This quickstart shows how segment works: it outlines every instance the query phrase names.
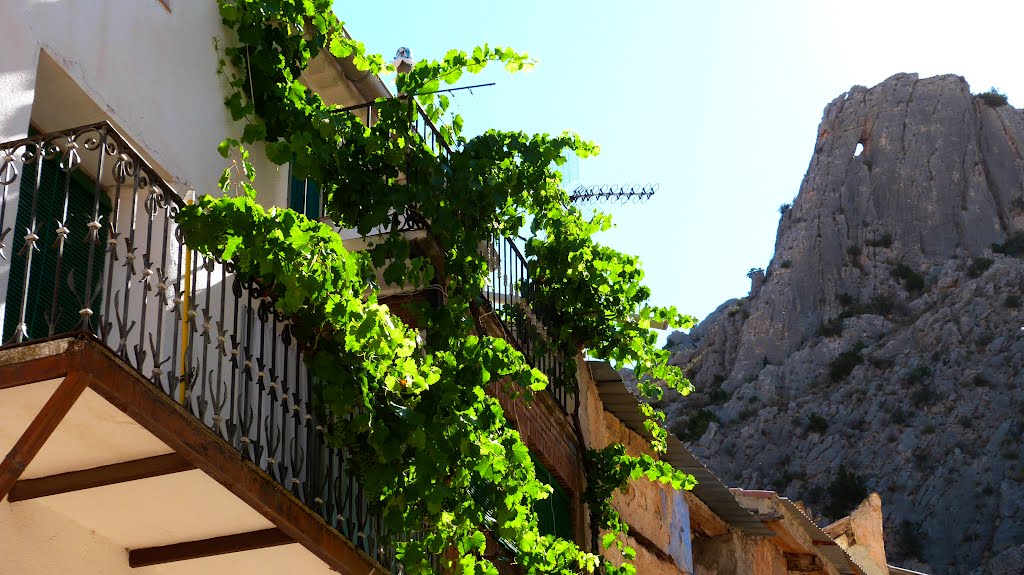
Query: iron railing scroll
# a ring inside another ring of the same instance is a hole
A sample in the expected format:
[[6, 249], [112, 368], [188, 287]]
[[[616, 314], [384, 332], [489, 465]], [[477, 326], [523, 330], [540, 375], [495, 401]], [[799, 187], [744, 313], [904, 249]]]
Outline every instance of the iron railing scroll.
[[[174, 217], [184, 204], [180, 196], [111, 125], [106, 122], [0, 143], [0, 257], [11, 263], [7, 274], [0, 266], [0, 293], [4, 298], [4, 346], [70, 333], [88, 333], [104, 344], [170, 397], [179, 400], [179, 385], [185, 384], [184, 403], [189, 412], [282, 485], [360, 549], [394, 573], [403, 573], [380, 519], [351, 473], [344, 451], [327, 444], [324, 421], [313, 407], [313, 385], [287, 318], [276, 312], [272, 301], [235, 274], [231, 264], [188, 250]], [[189, 282], [185, 282], [186, 257], [191, 257]], [[184, 285], [189, 285], [189, 309], [185, 309]]]

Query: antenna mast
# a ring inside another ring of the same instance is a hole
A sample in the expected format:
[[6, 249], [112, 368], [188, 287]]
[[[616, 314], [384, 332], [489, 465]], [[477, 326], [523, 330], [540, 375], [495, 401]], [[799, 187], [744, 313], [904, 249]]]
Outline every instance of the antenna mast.
[[585, 204], [607, 202], [616, 202], [622, 204], [640, 204], [651, 198], [658, 190], [660, 184], [648, 184], [644, 185], [611, 185], [577, 186], [569, 195], [570, 203]]

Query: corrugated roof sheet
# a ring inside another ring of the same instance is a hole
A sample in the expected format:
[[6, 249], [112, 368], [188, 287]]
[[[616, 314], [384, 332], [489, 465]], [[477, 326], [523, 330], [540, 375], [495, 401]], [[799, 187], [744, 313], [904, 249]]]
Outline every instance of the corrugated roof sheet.
[[[693, 475], [699, 481], [692, 492], [724, 521], [749, 535], [767, 537], [774, 537], [774, 532], [738, 503], [735, 497], [723, 483], [695, 457], [679, 439], [669, 433], [668, 442], [668, 452], [663, 458], [677, 469]], [[606, 410], [612, 413], [628, 428], [646, 438], [652, 439], [643, 426], [645, 418], [639, 409], [639, 401], [625, 386], [620, 376], [606, 361], [588, 361], [588, 366]]]

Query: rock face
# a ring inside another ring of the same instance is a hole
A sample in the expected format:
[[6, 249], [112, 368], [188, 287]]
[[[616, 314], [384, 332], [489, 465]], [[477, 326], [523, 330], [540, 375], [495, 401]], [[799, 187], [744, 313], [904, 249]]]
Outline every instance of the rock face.
[[988, 564], [998, 557], [1000, 573], [1014, 573], [1005, 564], [1024, 540], [1024, 258], [1024, 113], [990, 96], [973, 96], [963, 78], [951, 75], [923, 79], [901, 73], [872, 88], [855, 87], [826, 105], [811, 163], [792, 207], [782, 211], [773, 258], [763, 279], [747, 298], [728, 301], [689, 333], [669, 337], [674, 362], [685, 367], [699, 390], [688, 398], [668, 397], [669, 424], [726, 482], [749, 488], [774, 488], [821, 511], [843, 495], [828, 492], [841, 464], [862, 477], [867, 489], [880, 492], [885, 506], [885, 535], [890, 561], [940, 574], [991, 572]]

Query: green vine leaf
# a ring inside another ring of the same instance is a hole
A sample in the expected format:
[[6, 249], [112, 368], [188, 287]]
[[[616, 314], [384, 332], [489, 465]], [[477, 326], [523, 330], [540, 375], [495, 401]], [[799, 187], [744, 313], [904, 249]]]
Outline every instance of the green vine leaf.
[[[179, 211], [178, 220], [190, 247], [234, 262], [236, 272], [288, 316], [316, 386], [316, 407], [323, 415], [327, 440], [349, 452], [353, 472], [393, 533], [422, 532], [421, 539], [395, 537], [399, 556], [409, 573], [433, 573], [431, 559], [453, 549], [461, 573], [497, 573], [486, 552], [486, 532], [518, 549], [516, 560], [529, 573], [634, 573], [628, 562], [616, 568], [589, 549], [539, 532], [534, 504], [550, 495], [552, 488], [538, 481], [529, 452], [489, 389], [497, 385], [526, 400], [547, 387], [576, 386], [576, 358], [579, 351], [635, 368], [644, 397], [659, 400], [665, 387], [687, 394], [692, 386], [656, 344], [654, 322], [689, 328], [695, 321], [671, 308], [652, 307], [639, 259], [595, 242], [593, 235], [612, 226], [607, 214], [586, 217], [571, 205], [556, 168], [570, 151], [583, 158], [600, 152], [597, 146], [570, 132], [554, 135], [492, 130], [466, 138], [462, 117], [450, 113], [450, 98], [436, 91], [496, 62], [512, 73], [531, 69], [535, 62], [525, 53], [484, 44], [469, 51], [451, 50], [438, 60], [423, 60], [395, 79], [401, 95], [373, 103], [373, 114], [342, 113], [302, 83], [302, 73], [316, 57], [345, 58], [372, 75], [388, 70], [383, 59], [347, 36], [326, 0], [218, 0], [221, 18], [237, 38], [220, 52], [218, 68], [230, 89], [224, 105], [242, 127], [241, 136], [224, 140], [217, 151], [232, 163], [219, 180], [224, 197], [205, 197]], [[532, 353], [562, 357], [562, 377], [552, 382], [504, 339], [486, 336], [477, 323], [494, 260], [486, 246], [524, 234], [529, 221], [529, 237], [522, 245], [529, 278], [507, 288], [523, 298], [496, 311], [518, 319], [535, 345]], [[374, 240], [367, 253], [349, 253], [331, 228], [286, 209], [265, 209], [256, 202], [255, 174], [243, 144], [263, 143], [270, 162], [291, 165], [292, 176], [319, 184], [327, 217]], [[630, 456], [618, 444], [587, 452], [585, 502], [611, 535], [628, 530], [610, 503], [614, 491], [639, 478], [691, 489], [693, 478], [648, 455]], [[435, 292], [444, 305], [411, 305], [422, 337], [377, 300], [378, 283]], [[406, 217], [429, 227], [433, 257], [413, 248], [402, 229]], [[654, 454], [666, 449], [663, 414], [643, 403]], [[636, 552], [606, 537], [630, 561]]]

